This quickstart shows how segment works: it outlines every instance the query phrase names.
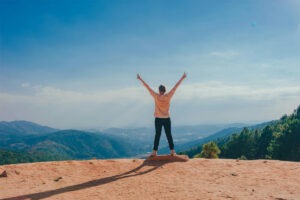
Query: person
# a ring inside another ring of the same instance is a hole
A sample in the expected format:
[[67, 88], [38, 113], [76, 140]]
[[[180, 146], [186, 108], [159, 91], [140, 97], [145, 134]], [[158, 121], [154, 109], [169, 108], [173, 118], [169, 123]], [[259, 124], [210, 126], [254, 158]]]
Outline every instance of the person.
[[155, 120], [155, 134], [153, 150], [151, 156], [156, 156], [159, 144], [159, 142], [163, 126], [166, 134], [170, 150], [172, 156], [176, 155], [174, 148], [174, 145], [171, 130], [171, 122], [169, 108], [170, 110], [170, 102], [175, 92], [178, 87], [187, 76], [185, 72], [180, 79], [170, 91], [166, 93], [166, 88], [164, 85], [160, 85], [158, 89], [159, 93], [154, 92], [149, 86], [141, 77], [138, 73], [137, 75], [137, 79], [141, 81], [142, 83], [146, 88], [154, 99], [155, 103], [155, 110], [154, 114]]

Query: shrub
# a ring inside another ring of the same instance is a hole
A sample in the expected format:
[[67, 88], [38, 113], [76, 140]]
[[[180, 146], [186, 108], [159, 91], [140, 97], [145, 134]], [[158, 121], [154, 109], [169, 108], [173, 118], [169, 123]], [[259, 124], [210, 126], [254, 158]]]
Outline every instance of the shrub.
[[218, 146], [215, 142], [211, 142], [207, 143], [202, 146], [202, 150], [200, 154], [195, 155], [195, 158], [218, 158], [218, 156], [221, 152]]

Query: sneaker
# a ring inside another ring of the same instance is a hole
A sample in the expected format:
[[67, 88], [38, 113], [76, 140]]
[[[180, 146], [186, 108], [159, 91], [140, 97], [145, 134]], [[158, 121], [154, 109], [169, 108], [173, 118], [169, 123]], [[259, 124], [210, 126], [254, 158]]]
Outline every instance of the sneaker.
[[157, 151], [153, 150], [152, 155], [151, 153], [150, 157], [153, 157], [157, 156]]
[[170, 156], [171, 155], [172, 156], [176, 156], [177, 155], [175, 151], [176, 150], [171, 150]]

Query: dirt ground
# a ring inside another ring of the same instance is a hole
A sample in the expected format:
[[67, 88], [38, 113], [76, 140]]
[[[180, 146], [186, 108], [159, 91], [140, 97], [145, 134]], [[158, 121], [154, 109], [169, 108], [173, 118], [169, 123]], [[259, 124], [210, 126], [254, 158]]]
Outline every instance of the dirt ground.
[[115, 160], [62, 161], [60, 162], [46, 162], [25, 164], [9, 165], [4, 165], [0, 166], [1, 171], [6, 170], [7, 177], [0, 177], [0, 200], [6, 200], [29, 199], [33, 200], [40, 199], [63, 199], [68, 200], [81, 199], [92, 200], [97, 199], [110, 200], [108, 199], [121, 200], [164, 200], [213, 199], [249, 199], [300, 200], [300, 162], [289, 162], [265, 160], [244, 161], [240, 160], [220, 159], [191, 159], [187, 162], [155, 161], [149, 161], [141, 159], [117, 159]]

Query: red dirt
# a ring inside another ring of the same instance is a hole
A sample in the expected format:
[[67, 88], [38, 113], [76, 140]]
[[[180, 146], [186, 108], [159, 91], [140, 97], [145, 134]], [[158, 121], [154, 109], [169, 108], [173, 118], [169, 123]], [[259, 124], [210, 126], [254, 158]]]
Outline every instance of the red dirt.
[[177, 162], [147, 161], [140, 159], [118, 159], [114, 160], [65, 161], [59, 162], [50, 162], [10, 165], [6, 165], [0, 166], [1, 170], [6, 170], [8, 177], [0, 177], [0, 200], [27, 199], [64, 199], [68, 200], [73, 199], [102, 199], [106, 200], [113, 199], [127, 200], [146, 199], [152, 200], [161, 199], [234, 199], [275, 199], [279, 200], [288, 199], [300, 199], [300, 162], [289, 162], [265, 160], [244, 161], [219, 159], [192, 159], [186, 162]]

